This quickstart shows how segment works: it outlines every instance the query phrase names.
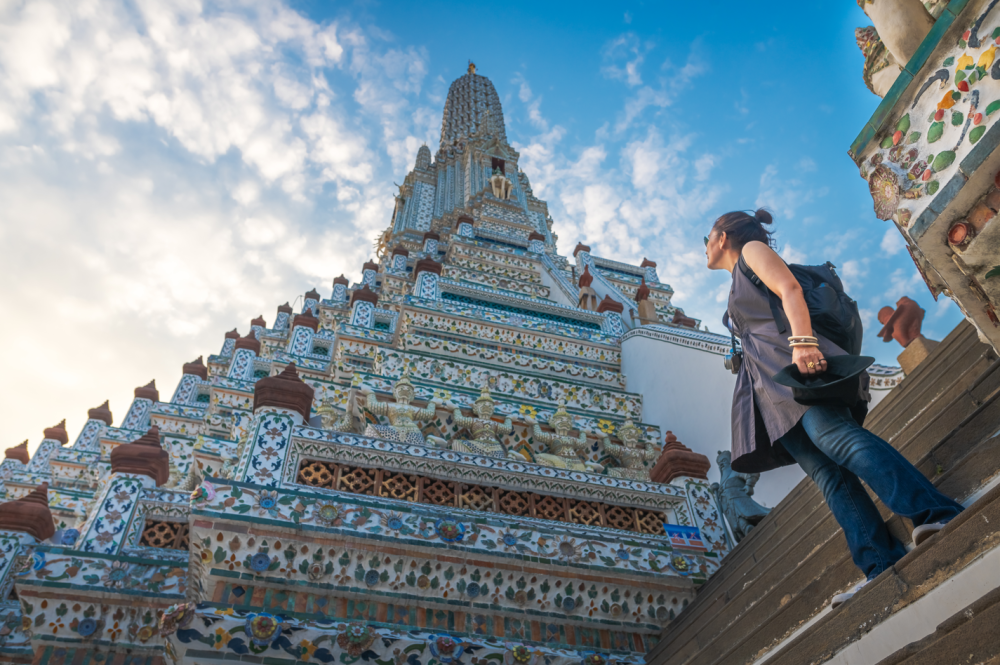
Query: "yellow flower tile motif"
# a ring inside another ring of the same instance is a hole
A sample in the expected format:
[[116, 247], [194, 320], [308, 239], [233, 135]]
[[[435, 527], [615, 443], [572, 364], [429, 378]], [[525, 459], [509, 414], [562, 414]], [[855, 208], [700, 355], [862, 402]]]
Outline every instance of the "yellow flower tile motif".
[[537, 418], [537, 409], [528, 405], [521, 405], [518, 410], [520, 415], [533, 418]]
[[231, 639], [231, 635], [224, 627], [218, 627], [215, 632], [215, 640], [213, 644], [214, 648], [221, 650], [226, 647], [226, 646]]
[[614, 423], [612, 421], [603, 419], [599, 419], [597, 422], [599, 430], [607, 434], [612, 434], [615, 429]]

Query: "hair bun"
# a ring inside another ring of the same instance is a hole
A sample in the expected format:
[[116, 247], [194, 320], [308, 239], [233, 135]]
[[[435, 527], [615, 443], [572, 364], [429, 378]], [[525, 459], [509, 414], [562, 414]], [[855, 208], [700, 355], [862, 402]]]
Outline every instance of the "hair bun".
[[756, 211], [753, 217], [759, 223], [763, 225], [769, 225], [773, 223], [773, 218], [770, 212], [766, 208], [761, 208]]

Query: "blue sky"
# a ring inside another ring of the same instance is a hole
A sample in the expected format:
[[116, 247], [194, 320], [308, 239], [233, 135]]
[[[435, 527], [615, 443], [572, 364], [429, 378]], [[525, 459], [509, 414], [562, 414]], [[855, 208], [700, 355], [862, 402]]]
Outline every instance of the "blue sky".
[[901, 349], [875, 338], [877, 309], [909, 294], [927, 310], [924, 333], [939, 340], [961, 320], [955, 305], [933, 302], [892, 226], [874, 218], [870, 196], [845, 151], [879, 100], [864, 87], [853, 28], [870, 24], [854, 3], [715, 3], [710, 13], [691, 4], [463, 3], [192, 2], [90, 0], [86, 2], [17, 2], [0, 5], [0, 270], [8, 376], [0, 402], [7, 447], [29, 437], [34, 447], [43, 428], [66, 416], [74, 436], [89, 409], [109, 397], [117, 419], [126, 411], [133, 388], [155, 377], [166, 400], [186, 360], [218, 350], [225, 329], [245, 329], [257, 313], [273, 321], [275, 306], [316, 286], [325, 295], [340, 272], [356, 278], [392, 211], [393, 181], [401, 182], [423, 141], [436, 151], [444, 95], [472, 58], [502, 98], [508, 132], [537, 196], [548, 200], [564, 255], [582, 240], [599, 256], [637, 262], [647, 255], [676, 291], [674, 302], [718, 332], [729, 275], [705, 271], [701, 239], [714, 217], [727, 210], [767, 205], [775, 212], [780, 250], [792, 262], [834, 261], [867, 317], [866, 352], [891, 365]]

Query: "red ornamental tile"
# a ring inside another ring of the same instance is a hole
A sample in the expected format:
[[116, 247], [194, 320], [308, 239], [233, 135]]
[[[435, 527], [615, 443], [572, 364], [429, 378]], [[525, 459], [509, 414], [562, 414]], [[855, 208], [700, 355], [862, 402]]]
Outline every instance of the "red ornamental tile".
[[933, 174], [931, 170], [928, 168], [929, 169], [925, 170], [921, 177], [922, 182], [923, 181], [929, 181]]
[[944, 109], [939, 109], [935, 112], [934, 116], [934, 120], [936, 121], [940, 121], [943, 119], [944, 113]]
[[981, 124], [983, 119], [983, 115], [982, 113], [978, 113], [974, 116], [973, 120], [973, 124], [977, 126]]
[[962, 81], [957, 84], [957, 86], [958, 90], [962, 92], [968, 92], [969, 90], [969, 85], [967, 81]]
[[968, 226], [963, 220], [955, 224], [949, 229], [948, 236], [948, 242], [953, 245], [958, 245], [964, 242], [967, 238], [969, 234], [969, 230]]
[[900, 140], [901, 140], [903, 135], [902, 131], [898, 130], [893, 134], [892, 141], [894, 146], [899, 144]]

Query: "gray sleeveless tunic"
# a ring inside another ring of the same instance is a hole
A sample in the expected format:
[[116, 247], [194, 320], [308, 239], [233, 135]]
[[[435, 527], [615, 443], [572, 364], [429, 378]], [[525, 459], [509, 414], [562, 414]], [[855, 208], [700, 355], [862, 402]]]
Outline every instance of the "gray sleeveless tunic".
[[[792, 362], [792, 351], [787, 341], [791, 328], [783, 311], [779, 311], [786, 333], [779, 333], [766, 293], [750, 281], [737, 265], [733, 271], [733, 279], [728, 305], [728, 319], [734, 333], [740, 338], [744, 359], [736, 383], [732, 406], [732, 469], [742, 473], [756, 473], [796, 463], [778, 440], [795, 427], [809, 408], [794, 401], [791, 389], [772, 381], [773, 375]], [[864, 373], [859, 391], [859, 405], [851, 414], [861, 423], [867, 410], [869, 377]], [[824, 358], [845, 355], [845, 351], [824, 337], [817, 335]]]

